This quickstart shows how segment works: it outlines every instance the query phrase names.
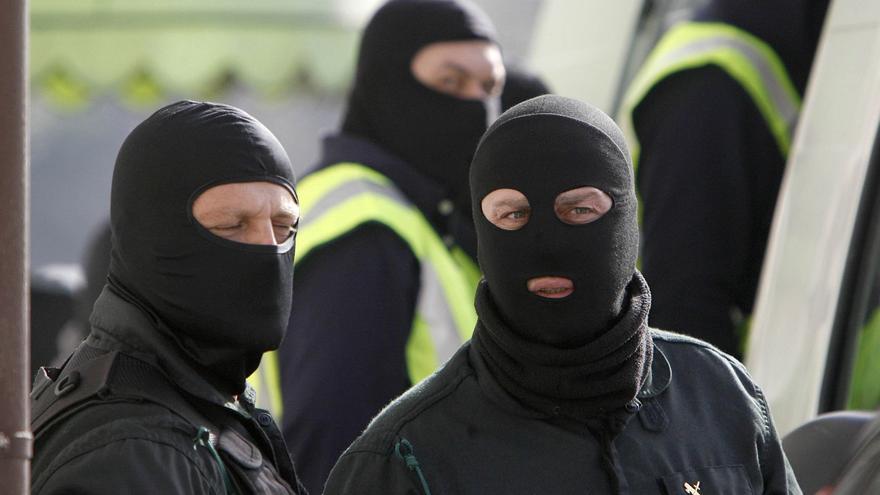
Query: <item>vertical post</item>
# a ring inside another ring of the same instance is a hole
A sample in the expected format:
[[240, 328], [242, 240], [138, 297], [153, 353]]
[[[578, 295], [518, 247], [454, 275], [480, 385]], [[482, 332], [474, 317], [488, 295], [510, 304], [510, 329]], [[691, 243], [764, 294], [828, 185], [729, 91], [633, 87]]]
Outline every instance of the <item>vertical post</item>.
[[26, 105], [27, 29], [26, 0], [0, 0], [0, 58], [3, 68], [0, 77], [0, 481], [3, 493], [18, 495], [29, 493], [29, 467], [32, 450], [32, 441], [29, 429], [30, 415], [28, 392], [29, 387], [28, 270], [27, 240], [28, 236], [27, 200], [28, 196]]

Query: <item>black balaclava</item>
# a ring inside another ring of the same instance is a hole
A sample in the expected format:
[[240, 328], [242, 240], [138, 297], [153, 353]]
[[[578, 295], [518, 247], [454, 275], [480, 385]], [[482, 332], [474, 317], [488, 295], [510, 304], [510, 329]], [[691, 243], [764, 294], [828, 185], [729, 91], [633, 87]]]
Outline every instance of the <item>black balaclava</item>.
[[800, 94], [804, 93], [830, 0], [713, 0], [697, 14], [697, 20], [729, 22], [745, 30], [771, 45], [782, 60]]
[[501, 107], [503, 112], [520, 103], [535, 97], [552, 93], [550, 89], [547, 85], [538, 75], [519, 67], [507, 65], [505, 82], [501, 98]]
[[479, 139], [491, 118], [491, 102], [460, 99], [431, 90], [418, 81], [410, 70], [412, 59], [421, 48], [434, 42], [476, 40], [495, 41], [494, 29], [487, 15], [466, 0], [392, 0], [381, 7], [373, 16], [362, 36], [355, 80], [343, 125], [343, 131], [370, 139], [406, 161], [445, 188], [452, 199], [460, 208], [464, 208], [469, 198], [467, 182], [469, 164]]
[[[629, 154], [620, 130], [608, 116], [583, 102], [551, 95], [531, 99], [504, 113], [485, 134], [475, 155], [470, 175], [474, 217], [478, 239], [478, 259], [485, 278], [478, 291], [476, 305], [480, 321], [474, 335], [475, 346], [501, 383], [514, 395], [540, 409], [542, 404], [552, 403], [575, 418], [599, 413], [621, 406], [635, 397], [650, 364], [652, 345], [646, 322], [651, 297], [643, 278], [634, 270], [638, 249], [637, 206]], [[614, 206], [599, 219], [585, 225], [568, 225], [555, 215], [554, 202], [559, 193], [590, 185], [609, 194]], [[527, 197], [531, 210], [529, 221], [518, 230], [508, 231], [495, 226], [482, 214], [481, 201], [488, 193], [501, 188], [517, 189]], [[545, 299], [528, 291], [527, 280], [543, 276], [562, 276], [573, 280], [574, 292], [563, 299]]]
[[243, 391], [245, 378], [257, 368], [263, 352], [278, 347], [286, 330], [291, 306], [294, 237], [279, 245], [251, 245], [216, 237], [194, 219], [191, 205], [205, 189], [227, 183], [266, 181], [283, 186], [295, 195], [295, 180], [287, 154], [273, 134], [253, 117], [234, 107], [219, 104], [181, 101], [160, 109], [132, 131], [123, 144], [116, 161], [111, 192], [112, 251], [108, 280], [111, 289], [152, 317], [163, 336], [172, 339], [194, 361], [209, 372], [208, 378], [223, 392], [234, 395]]
[[[542, 96], [512, 108], [487, 131], [474, 158], [471, 174], [473, 211], [478, 238], [478, 259], [495, 301], [504, 315], [525, 337], [555, 345], [582, 344], [591, 340], [609, 326], [622, 311], [626, 287], [633, 275], [638, 249], [637, 207], [629, 155], [622, 135], [612, 120], [599, 110], [577, 101], [556, 96]], [[597, 221], [584, 225], [565, 225], [554, 213], [554, 200], [561, 193], [581, 186], [593, 186], [607, 193], [614, 202], [612, 209]], [[488, 221], [480, 209], [481, 200], [490, 192], [501, 188], [516, 189], [526, 196], [532, 211], [530, 220], [522, 229], [514, 231], [502, 230]], [[574, 293], [563, 299], [544, 299], [527, 291], [526, 280], [545, 275], [564, 276], [574, 281]]]

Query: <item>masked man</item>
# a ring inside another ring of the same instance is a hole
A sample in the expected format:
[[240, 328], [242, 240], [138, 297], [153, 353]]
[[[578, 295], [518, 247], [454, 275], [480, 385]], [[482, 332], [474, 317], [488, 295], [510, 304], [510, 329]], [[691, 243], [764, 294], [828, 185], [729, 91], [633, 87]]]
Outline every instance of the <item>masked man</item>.
[[442, 369], [388, 406], [338, 461], [327, 482], [325, 494], [536, 494], [599, 494], [800, 493], [783, 453], [761, 392], [737, 361], [701, 341], [648, 328], [650, 293], [645, 280], [635, 269], [638, 247], [637, 210], [629, 154], [619, 129], [609, 117], [588, 105], [563, 97], [543, 96], [518, 105], [501, 116], [485, 134], [475, 154], [470, 177], [480, 265], [485, 275], [476, 295], [478, 319], [473, 338]]
[[286, 331], [292, 295], [292, 261], [299, 208], [291, 166], [285, 150], [268, 129], [242, 110], [223, 105], [182, 101], [163, 108], [139, 125], [127, 138], [118, 155], [112, 183], [111, 204], [112, 249], [108, 280], [91, 316], [91, 333], [60, 370], [43, 368], [33, 388], [33, 426], [36, 439], [32, 489], [37, 494], [73, 493], [130, 494], [303, 493], [280, 433], [269, 413], [253, 407], [253, 391], [246, 387], [245, 378], [257, 367], [264, 352], [278, 347]]
[[476, 317], [471, 303], [479, 276], [475, 261], [475, 242], [467, 189], [469, 162], [488, 121], [497, 117], [505, 72], [490, 20], [472, 4], [456, 0], [392, 0], [377, 11], [363, 32], [354, 84], [340, 132], [325, 139], [320, 163], [299, 185], [304, 221], [300, 230], [296, 260], [298, 288], [290, 323], [291, 336], [278, 353], [279, 375], [263, 367], [265, 374], [278, 376], [283, 398], [283, 431], [307, 489], [319, 492], [331, 468], [342, 452], [387, 403], [433, 371], [470, 337]]

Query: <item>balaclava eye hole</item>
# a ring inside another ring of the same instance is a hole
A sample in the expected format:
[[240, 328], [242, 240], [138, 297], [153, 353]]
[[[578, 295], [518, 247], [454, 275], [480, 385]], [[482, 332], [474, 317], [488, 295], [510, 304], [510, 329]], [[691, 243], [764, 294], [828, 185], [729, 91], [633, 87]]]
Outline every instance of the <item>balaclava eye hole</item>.
[[554, 200], [554, 211], [558, 219], [564, 223], [571, 225], [585, 225], [599, 220], [614, 207], [614, 202], [610, 195], [598, 188], [590, 186], [581, 186], [561, 192]]
[[493, 191], [486, 195], [481, 202], [481, 207], [483, 215], [491, 224], [503, 230], [519, 230], [528, 223], [531, 212], [531, 208], [527, 197], [521, 192], [515, 189], [507, 188], [501, 188]]
[[[191, 195], [188, 205], [190, 220], [193, 228], [201, 235], [214, 242], [245, 249], [253, 246], [260, 250], [271, 249], [269, 244], [247, 242], [239, 238], [243, 231], [251, 227], [250, 223], [260, 220], [254, 211], [240, 208], [239, 203], [249, 196], [255, 194], [259, 195], [270, 194], [277, 197], [256, 199], [268, 199], [273, 202], [287, 203], [288, 199], [292, 201], [295, 211], [299, 212], [299, 203], [292, 187], [283, 181], [253, 179], [213, 182], [198, 189]], [[276, 216], [284, 211], [271, 213], [274, 245], [279, 253], [293, 248], [293, 239], [299, 219], [298, 212], [293, 224], [280, 226], [275, 224]], [[236, 190], [237, 185], [259, 184], [268, 185], [270, 190], [260, 185], [260, 189]], [[207, 226], [203, 220], [208, 222]]]

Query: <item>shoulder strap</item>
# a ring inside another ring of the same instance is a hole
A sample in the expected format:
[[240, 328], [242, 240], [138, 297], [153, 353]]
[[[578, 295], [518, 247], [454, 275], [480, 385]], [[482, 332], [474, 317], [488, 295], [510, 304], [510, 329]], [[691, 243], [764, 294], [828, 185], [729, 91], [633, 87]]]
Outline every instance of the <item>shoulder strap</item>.
[[196, 428], [205, 427], [216, 434], [215, 426], [192, 406], [162, 373], [150, 364], [126, 354], [113, 351], [90, 360], [72, 370], [40, 369], [31, 397], [33, 413], [31, 427], [36, 439], [49, 429], [50, 425], [96, 402], [114, 401], [148, 401], [164, 407]]

